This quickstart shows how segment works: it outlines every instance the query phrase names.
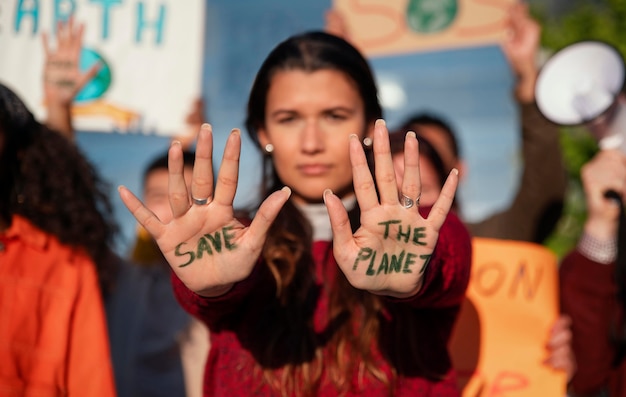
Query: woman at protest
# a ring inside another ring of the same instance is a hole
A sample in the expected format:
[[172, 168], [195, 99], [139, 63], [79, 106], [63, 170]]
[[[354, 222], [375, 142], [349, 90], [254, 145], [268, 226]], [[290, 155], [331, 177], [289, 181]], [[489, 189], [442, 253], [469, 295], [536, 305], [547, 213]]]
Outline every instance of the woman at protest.
[[[624, 271], [626, 267], [624, 252], [626, 248], [624, 229], [626, 225], [621, 206], [626, 198], [626, 156], [618, 150], [602, 150], [581, 169], [581, 177], [586, 197], [587, 215], [582, 234], [575, 248], [564, 259], [560, 268], [561, 296], [562, 311], [572, 318], [573, 348], [578, 368], [570, 383], [570, 396], [626, 396], [626, 335], [624, 321], [624, 308], [625, 292]], [[620, 198], [608, 198], [605, 194], [611, 190]]]
[[115, 229], [109, 221], [112, 217], [104, 187], [93, 168], [74, 145], [58, 133], [37, 122], [18, 96], [5, 85], [0, 84], [0, 336], [0, 391], [13, 395], [115, 396], [102, 294], [108, 291], [115, 272], [117, 259], [110, 249]]
[[[122, 199], [140, 223], [153, 235], [174, 272], [173, 282], [180, 304], [209, 325], [212, 345], [205, 373], [204, 396], [270, 395], [293, 396], [439, 395], [456, 397], [459, 393], [446, 346], [469, 278], [470, 248], [469, 235], [456, 216], [448, 214], [459, 178], [453, 169], [432, 209], [420, 205], [419, 157], [415, 135], [409, 132], [406, 139], [406, 172], [400, 193], [396, 186], [387, 133], [370, 68], [361, 54], [343, 39], [321, 32], [310, 32], [284, 40], [268, 55], [257, 75], [249, 97], [247, 124], [249, 136], [266, 152], [262, 202], [249, 221], [234, 218], [232, 205], [237, 185], [241, 136], [238, 129], [231, 131], [213, 189], [212, 129], [206, 124], [199, 133], [190, 193], [182, 176], [181, 147], [175, 142], [170, 149], [170, 201], [175, 219], [165, 225], [125, 188], [119, 188]], [[377, 166], [373, 177], [368, 164], [368, 156]]]

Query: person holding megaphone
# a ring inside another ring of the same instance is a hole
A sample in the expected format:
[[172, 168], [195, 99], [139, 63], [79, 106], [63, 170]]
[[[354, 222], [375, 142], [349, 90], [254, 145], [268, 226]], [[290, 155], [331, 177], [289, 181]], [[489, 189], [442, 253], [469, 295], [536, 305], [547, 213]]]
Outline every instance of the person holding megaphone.
[[626, 100], [624, 94], [625, 63], [620, 53], [610, 45], [597, 41], [582, 41], [566, 47], [552, 56], [544, 66], [537, 80], [536, 93], [538, 107], [547, 118], [560, 125], [584, 125], [597, 141], [600, 151], [581, 168], [581, 176], [586, 200], [587, 216], [582, 233], [575, 248], [564, 259], [560, 267], [561, 311], [571, 318], [572, 347], [577, 363], [577, 369], [569, 384], [570, 396], [626, 396], [626, 327], [624, 321], [626, 255], [624, 204], [626, 193]]
[[[619, 150], [602, 150], [581, 169], [581, 177], [585, 192], [588, 211], [583, 233], [575, 249], [566, 256], [560, 267], [561, 297], [562, 311], [572, 318], [571, 328], [573, 337], [572, 346], [577, 362], [577, 369], [570, 383], [571, 395], [576, 396], [626, 396], [626, 365], [623, 360], [626, 350], [626, 330], [623, 318], [625, 281], [623, 276], [624, 268], [623, 262], [624, 246], [620, 229], [625, 227], [623, 220], [623, 201], [626, 196], [626, 155]], [[618, 199], [607, 197], [607, 191], [616, 192]]]

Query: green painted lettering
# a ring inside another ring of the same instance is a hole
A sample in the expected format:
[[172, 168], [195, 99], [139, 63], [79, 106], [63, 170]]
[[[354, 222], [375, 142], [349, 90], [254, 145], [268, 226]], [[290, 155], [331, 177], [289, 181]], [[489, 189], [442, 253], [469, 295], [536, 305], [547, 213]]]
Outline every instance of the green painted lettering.
[[412, 271], [409, 267], [415, 263], [417, 255], [412, 253], [407, 253], [406, 258], [403, 269], [402, 270], [403, 273], [412, 273]]
[[183, 264], [179, 265], [179, 267], [183, 267], [187, 266], [192, 263], [195, 259], [195, 255], [193, 251], [184, 252], [180, 253], [180, 248], [186, 243], [182, 242], [176, 246], [175, 251], [175, 256], [179, 257], [182, 256], [189, 255], [189, 258], [187, 262]]
[[425, 260], [419, 273], [420, 274], [424, 273], [425, 269], [426, 269], [432, 255], [430, 254], [427, 255], [425, 254], [421, 255], [420, 254], [420, 259], [421, 259]]
[[370, 248], [361, 248], [358, 253], [353, 266], [353, 271], [357, 269], [358, 263], [359, 261], [366, 260], [372, 255], [372, 249]]
[[222, 246], [220, 233], [219, 231], [214, 234], [215, 235], [207, 234], [204, 235], [209, 241], [217, 253], [221, 253], [221, 246]]
[[199, 259], [203, 257], [203, 252], [207, 251], [207, 254], [212, 255], [213, 253], [210, 245], [204, 237], [201, 237], [198, 242], [197, 247], [197, 252], [196, 257]]
[[375, 270], [373, 268], [377, 252], [375, 251], [373, 251], [373, 253], [370, 259], [370, 262], [368, 268], [366, 272], [366, 275], [370, 275], [372, 276], [376, 274]]
[[384, 272], [384, 274], [387, 274], [389, 269], [389, 260], [388, 255], [387, 253], [383, 253], [382, 259], [378, 269], [377, 274], [379, 274], [382, 272]]
[[399, 220], [388, 220], [390, 221], [380, 222], [379, 225], [384, 225], [385, 227], [384, 233], [383, 236], [384, 239], [387, 239], [389, 235], [389, 225], [394, 224], [398, 224], [402, 222]]
[[403, 228], [400, 224], [397, 236], [397, 240], [399, 241], [403, 241], [401, 240], [404, 239], [404, 242], [407, 243], [409, 239], [411, 233], [411, 229], [410, 224], [408, 227], [406, 233], [403, 233]]
[[236, 246], [236, 244], [231, 240], [236, 236], [233, 234], [229, 234], [228, 231], [229, 231], [234, 227], [230, 226], [229, 226], [222, 228], [222, 233], [224, 240], [224, 244], [225, 248], [229, 250], [233, 250]]
[[426, 245], [426, 242], [420, 240], [425, 237], [426, 237], [425, 231], [425, 227], [419, 227], [414, 229], [413, 234], [413, 243], [417, 245]]
[[391, 257], [389, 272], [394, 272], [398, 273], [401, 271], [403, 258], [404, 260], [405, 251], [403, 250], [400, 254], [399, 256], [393, 255]]

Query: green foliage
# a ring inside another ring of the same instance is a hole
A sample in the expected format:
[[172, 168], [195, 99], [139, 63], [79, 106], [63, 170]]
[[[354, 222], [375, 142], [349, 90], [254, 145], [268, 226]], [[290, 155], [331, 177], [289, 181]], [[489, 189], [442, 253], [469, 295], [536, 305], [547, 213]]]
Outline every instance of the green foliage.
[[[574, 4], [567, 13], [559, 16], [547, 16], [545, 10], [534, 8], [532, 12], [542, 26], [542, 46], [551, 52], [556, 51], [568, 45], [585, 40], [600, 40], [612, 45], [626, 58], [626, 0], [598, 0], [593, 2], [589, 1], [579, 1]], [[552, 250], [560, 257], [574, 247], [581, 232], [586, 215], [585, 199], [580, 180], [580, 169], [598, 150], [596, 144], [588, 132], [583, 128], [563, 127], [561, 133], [561, 141], [564, 159], [569, 178], [569, 185], [563, 215], [555, 231], [546, 242], [546, 246]]]
[[547, 16], [544, 10], [537, 9], [533, 12], [542, 25], [542, 45], [549, 49], [557, 50], [581, 40], [600, 40], [615, 46], [622, 54], [626, 54], [626, 16], [626, 0], [612, 0], [582, 1], [578, 0], [568, 13], [560, 16]]

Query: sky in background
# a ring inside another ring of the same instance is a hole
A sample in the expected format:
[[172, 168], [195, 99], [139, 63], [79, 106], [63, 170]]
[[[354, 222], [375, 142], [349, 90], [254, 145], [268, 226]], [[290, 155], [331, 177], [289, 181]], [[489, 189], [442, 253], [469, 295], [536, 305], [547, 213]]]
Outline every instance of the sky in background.
[[[378, 82], [387, 124], [392, 128], [413, 112], [426, 111], [444, 117], [457, 132], [469, 172], [460, 189], [461, 207], [466, 220], [478, 220], [506, 206], [514, 195], [520, 174], [518, 113], [512, 98], [513, 79], [502, 53], [497, 45], [477, 48], [435, 52], [370, 59]], [[206, 106], [205, 113], [214, 127], [216, 153], [215, 160], [219, 162], [226, 137], [233, 127], [243, 128], [244, 113], [248, 90], [263, 59], [275, 44], [296, 32], [323, 28], [323, 13], [331, 6], [330, 0], [294, 2], [279, 0], [256, 2], [241, 0], [216, 0], [207, 2], [202, 91]], [[151, 158], [167, 149], [169, 140], [165, 137], [130, 134], [78, 132], [78, 143], [110, 183], [117, 219], [122, 231], [119, 250], [125, 252], [135, 227], [135, 221], [122, 204], [114, 188], [123, 183], [137, 194], [141, 193], [141, 175], [143, 168]], [[250, 206], [257, 202], [260, 156], [244, 132], [239, 187], [235, 205]]]

